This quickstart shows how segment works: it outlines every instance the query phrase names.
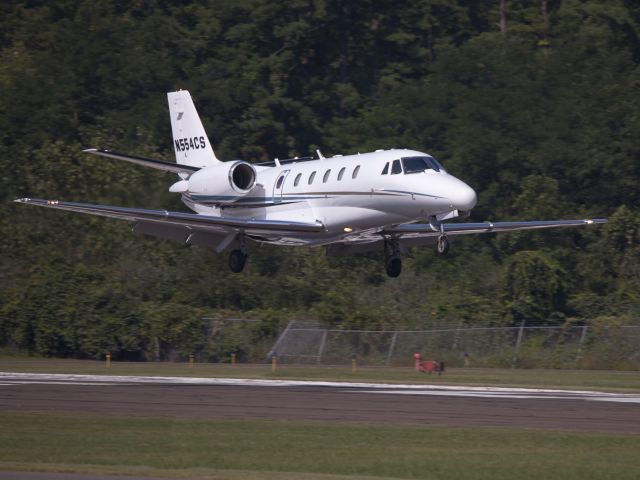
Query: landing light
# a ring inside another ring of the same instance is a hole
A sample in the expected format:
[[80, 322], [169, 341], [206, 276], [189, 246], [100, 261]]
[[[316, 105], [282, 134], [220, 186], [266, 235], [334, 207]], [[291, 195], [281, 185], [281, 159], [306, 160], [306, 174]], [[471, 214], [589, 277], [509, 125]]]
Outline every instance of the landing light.
[[350, 233], [354, 230], [350, 227], [344, 227], [344, 229], [343, 229], [345, 233]]

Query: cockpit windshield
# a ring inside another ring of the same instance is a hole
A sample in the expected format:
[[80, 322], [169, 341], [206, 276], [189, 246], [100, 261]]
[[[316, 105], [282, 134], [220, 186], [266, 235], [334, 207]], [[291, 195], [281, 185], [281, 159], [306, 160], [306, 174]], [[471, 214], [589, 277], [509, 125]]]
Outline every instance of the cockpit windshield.
[[423, 172], [426, 170], [433, 170], [437, 172], [444, 171], [443, 166], [434, 158], [430, 156], [418, 156], [414, 157], [405, 157], [401, 159], [403, 164], [404, 172], [407, 174]]

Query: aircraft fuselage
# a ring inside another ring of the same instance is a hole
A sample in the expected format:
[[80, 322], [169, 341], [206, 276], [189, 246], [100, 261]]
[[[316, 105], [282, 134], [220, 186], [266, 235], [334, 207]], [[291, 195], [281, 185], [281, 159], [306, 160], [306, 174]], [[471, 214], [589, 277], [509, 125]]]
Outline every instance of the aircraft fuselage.
[[324, 234], [271, 235], [264, 237], [264, 241], [279, 244], [321, 245], [345, 238], [352, 238], [359, 232], [370, 234], [387, 226], [452, 215], [448, 219], [472, 209], [476, 203], [476, 193], [471, 187], [447, 172], [441, 165], [414, 172], [407, 172], [402, 159], [413, 158], [433, 158], [428, 154], [412, 150], [394, 149], [361, 154], [323, 158], [316, 160], [296, 162], [268, 167], [256, 167], [257, 178], [254, 188], [245, 195], [237, 197], [234, 202], [221, 205], [219, 195], [191, 191], [183, 194], [183, 202], [196, 213], [217, 216], [229, 216], [265, 220], [280, 220], [303, 222], [320, 222], [324, 227]]

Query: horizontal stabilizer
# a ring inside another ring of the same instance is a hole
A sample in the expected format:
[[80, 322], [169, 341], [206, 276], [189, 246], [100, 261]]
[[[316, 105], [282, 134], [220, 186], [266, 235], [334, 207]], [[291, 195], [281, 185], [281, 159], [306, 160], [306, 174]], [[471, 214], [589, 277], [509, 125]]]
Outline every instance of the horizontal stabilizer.
[[185, 173], [190, 174], [200, 170], [200, 168], [188, 165], [178, 164], [174, 162], [170, 162], [142, 157], [123, 154], [106, 150], [96, 149], [85, 149], [83, 152], [125, 161], [139, 165], [165, 171], [181, 174]]

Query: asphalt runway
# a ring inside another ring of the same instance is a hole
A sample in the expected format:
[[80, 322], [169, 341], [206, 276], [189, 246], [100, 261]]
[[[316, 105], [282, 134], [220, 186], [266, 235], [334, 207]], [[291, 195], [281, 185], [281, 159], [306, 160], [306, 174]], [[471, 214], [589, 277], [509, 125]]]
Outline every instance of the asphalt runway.
[[509, 427], [558, 430], [640, 434], [640, 394], [620, 394], [584, 391], [451, 386], [401, 385], [330, 382], [224, 379], [169, 377], [124, 377], [104, 376], [0, 373], [0, 410], [26, 412], [55, 412], [155, 416], [345, 422], [476, 427]]

